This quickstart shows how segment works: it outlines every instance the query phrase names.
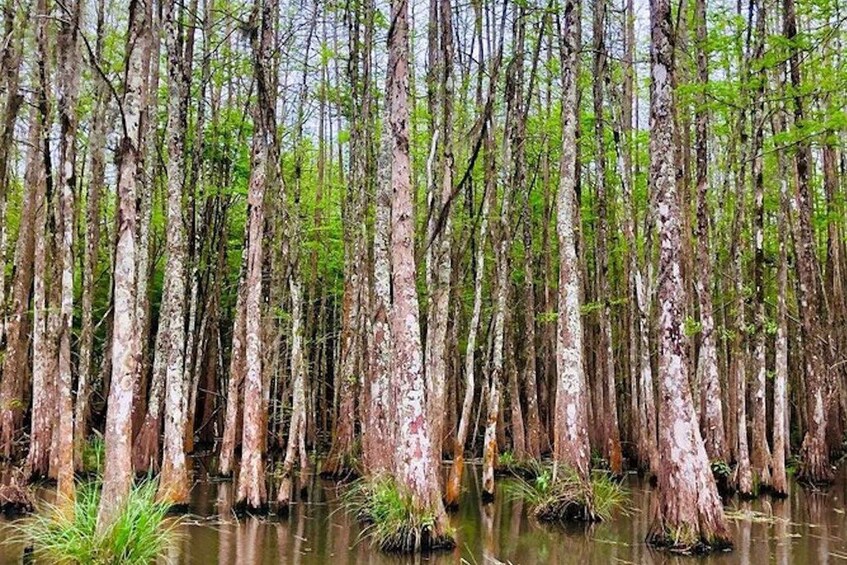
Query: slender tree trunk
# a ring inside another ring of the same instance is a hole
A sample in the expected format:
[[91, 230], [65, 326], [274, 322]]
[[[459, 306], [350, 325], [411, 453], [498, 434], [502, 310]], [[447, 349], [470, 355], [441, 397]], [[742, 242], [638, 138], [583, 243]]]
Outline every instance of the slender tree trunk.
[[431, 513], [434, 520], [427, 540], [418, 540], [415, 545], [452, 546], [453, 542], [447, 531], [447, 521], [439, 487], [437, 462], [432, 459], [432, 429], [424, 395], [423, 355], [418, 320], [418, 299], [416, 287], [409, 136], [409, 121], [408, 104], [409, 92], [407, 0], [391, 0], [391, 26], [389, 31], [388, 96], [390, 107], [389, 119], [392, 137], [391, 179], [393, 188], [391, 227], [392, 280], [394, 292], [391, 321], [395, 369], [393, 385], [397, 400], [397, 438], [400, 438], [396, 462], [397, 479], [410, 491], [414, 505]]
[[[219, 475], [227, 477], [232, 475], [236, 443], [241, 429], [243, 389], [246, 370], [246, 352], [245, 348], [246, 330], [246, 301], [247, 249], [246, 244], [242, 253], [241, 264], [235, 309], [228, 383], [227, 384], [226, 406], [218, 469]], [[244, 239], [249, 245], [249, 222]]]
[[599, 315], [599, 339], [598, 364], [601, 370], [602, 385], [605, 389], [603, 412], [604, 436], [605, 440], [604, 453], [608, 459], [611, 472], [619, 476], [622, 472], [622, 459], [617, 407], [614, 354], [612, 343], [611, 314], [610, 310], [611, 290], [608, 279], [608, 201], [606, 181], [606, 154], [604, 120], [604, 94], [603, 89], [606, 73], [605, 33], [606, 7], [606, 0], [598, 0], [593, 7], [593, 48], [594, 52], [593, 79], [594, 126], [595, 130], [595, 155], [597, 203], [596, 249], [597, 287], [598, 299], [601, 304]]
[[349, 16], [350, 53], [348, 63], [348, 79], [352, 87], [350, 113], [350, 171], [342, 214], [344, 228], [344, 288], [342, 300], [342, 317], [340, 335], [340, 370], [334, 381], [336, 398], [331, 450], [322, 466], [322, 475], [336, 477], [357, 473], [354, 468], [356, 456], [355, 436], [357, 400], [361, 386], [360, 378], [365, 356], [364, 339], [367, 316], [366, 277], [361, 268], [366, 262], [364, 223], [367, 158], [366, 119], [370, 112], [369, 70], [362, 76], [361, 62], [370, 60], [363, 49], [370, 49], [369, 43], [362, 40], [362, 14], [358, 12]]
[[76, 107], [79, 89], [79, 75], [76, 71], [80, 63], [77, 38], [82, 9], [82, 1], [76, 0], [65, 4], [63, 9], [66, 13], [62, 19], [58, 39], [59, 61], [59, 94], [58, 107], [61, 130], [60, 152], [61, 160], [61, 221], [60, 225], [61, 241], [59, 253], [61, 268], [61, 292], [59, 348], [58, 403], [58, 450], [56, 461], [58, 483], [57, 492], [60, 497], [70, 501], [74, 494], [74, 444], [73, 440], [74, 416], [72, 389], [71, 333], [73, 324], [74, 274], [73, 249], [74, 217], [74, 197], [76, 186], [75, 162], [76, 158], [75, 141], [78, 120]]
[[166, 35], [166, 47], [168, 58], [168, 98], [167, 231], [166, 235], [167, 257], [165, 279], [169, 281], [163, 296], [163, 311], [167, 312], [167, 318], [160, 320], [160, 328], [168, 332], [167, 349], [155, 351], [157, 355], [165, 355], [165, 398], [163, 455], [159, 486], [159, 497], [177, 506], [187, 505], [190, 486], [185, 454], [184, 414], [187, 395], [185, 378], [186, 346], [185, 324], [186, 282], [186, 238], [184, 220], [184, 157], [186, 130], [188, 77], [182, 52], [183, 30], [175, 2], [169, 0], [165, 3], [162, 17]]
[[577, 217], [576, 182], [578, 173], [576, 156], [577, 86], [579, 38], [578, 32], [579, 0], [565, 0], [563, 7], [561, 36], [562, 80], [562, 151], [560, 161], [560, 177], [558, 190], [557, 231], [559, 246], [559, 278], [556, 362], [557, 374], [553, 443], [553, 457], [555, 462], [571, 468], [584, 480], [588, 480], [590, 460], [587, 405], [589, 401], [583, 359], [583, 330], [580, 309], [580, 270], [576, 246]]
[[760, 487], [770, 488], [772, 459], [767, 437], [766, 398], [766, 323], [764, 277], [764, 166], [763, 145], [765, 84], [767, 80], [766, 71], [762, 61], [765, 47], [765, 13], [763, 0], [754, 0], [757, 17], [753, 58], [753, 66], [758, 69], [757, 85], [753, 93], [753, 107], [751, 115], [751, 124], [753, 129], [751, 158], [754, 195], [753, 225], [755, 250], [754, 263], [754, 324], [753, 353], [752, 428], [751, 467]]
[[449, 199], [453, 190], [453, 175], [454, 165], [452, 137], [453, 133], [453, 34], [451, 0], [430, 0], [435, 6], [433, 10], [437, 19], [438, 38], [435, 56], [439, 89], [438, 93], [437, 128], [434, 140], [440, 142], [437, 164], [438, 170], [433, 180], [427, 242], [427, 275], [429, 290], [429, 299], [427, 317], [426, 349], [425, 353], [428, 411], [432, 418], [434, 455], [440, 460], [444, 433], [445, 394], [446, 388], [449, 350], [447, 340], [450, 299], [452, 224]]
[[721, 387], [718, 369], [716, 337], [711, 288], [713, 275], [710, 244], [708, 193], [709, 189], [708, 166], [708, 138], [709, 117], [706, 105], [706, 94], [709, 78], [708, 67], [706, 15], [706, 0], [698, 0], [695, 7], [698, 85], [702, 90], [698, 95], [695, 120], [697, 201], [696, 258], [699, 270], [695, 279], [695, 285], [700, 305], [701, 340], [697, 360], [697, 380], [700, 385], [700, 424], [708, 457], [713, 461], [728, 461], [724, 426]]
[[[133, 468], [138, 474], [159, 470], [160, 447], [159, 442], [161, 432], [166, 372], [170, 314], [167, 310], [172, 301], [164, 300], [158, 317], [166, 323], [161, 323], [155, 339], [152, 378], [148, 388], [150, 307], [148, 292], [150, 269], [152, 205], [159, 159], [156, 130], [152, 122], [155, 111], [151, 113], [150, 108], [158, 108], [160, 32], [161, 23], [156, 9], [151, 2], [147, 14], [149, 25], [145, 39], [151, 49], [146, 53], [142, 64], [145, 75], [142, 98], [141, 139], [146, 155], [140, 162], [138, 183], [142, 188], [139, 203], [137, 266], [137, 291], [136, 312], [140, 346], [141, 347], [134, 385], [133, 422], [134, 441], [133, 446]], [[163, 284], [163, 296], [169, 294], [170, 281], [166, 278]]]
[[105, 460], [102, 495], [98, 515], [98, 532], [105, 532], [111, 525], [128, 495], [132, 480], [131, 450], [133, 394], [141, 345], [139, 341], [136, 309], [136, 180], [140, 155], [139, 127], [144, 70], [142, 63], [147, 48], [144, 44], [148, 25], [144, 0], [131, 0], [127, 39], [126, 82], [123, 95], [119, 151], [117, 229], [117, 241], [114, 263], [114, 320], [112, 334], [111, 357], [112, 372], [107, 407], [105, 434]]
[[34, 107], [30, 113], [28, 139], [28, 151], [24, 179], [24, 193], [19, 232], [15, 250], [14, 263], [16, 267], [13, 275], [9, 315], [6, 322], [6, 345], [3, 358], [3, 378], [0, 384], [0, 443], [3, 457], [8, 460], [13, 454], [15, 436], [19, 430], [23, 413], [23, 395], [30, 371], [28, 364], [28, 353], [31, 331], [29, 314], [30, 296], [33, 290], [35, 245], [37, 227], [43, 206], [41, 148], [40, 142], [42, 125], [38, 115], [38, 109]]
[[[828, 408], [828, 389], [830, 378], [820, 337], [818, 322], [821, 310], [818, 287], [818, 266], [812, 222], [813, 212], [812, 192], [810, 185], [810, 151], [807, 141], [802, 140], [795, 145], [794, 156], [797, 183], [795, 196], [797, 212], [795, 235], [796, 256], [799, 287], [798, 300], [806, 369], [806, 409], [808, 413], [808, 424], [801, 451], [801, 467], [798, 478], [812, 484], [825, 484], [831, 482], [833, 474], [829, 461], [826, 439]], [[805, 119], [801, 90], [800, 56], [794, 43], [797, 33], [794, 0], [783, 0], [783, 34], [791, 44], [789, 63], [789, 76], [793, 92], [794, 120], [795, 127], [802, 127]]]
[[392, 185], [391, 178], [392, 139], [389, 124], [391, 112], [387, 97], [380, 144], [375, 204], [375, 216], [373, 249], [374, 265], [374, 298], [372, 303], [371, 326], [373, 334], [370, 366], [368, 420], [363, 439], [363, 456], [366, 469], [372, 474], [391, 471], [393, 467], [392, 447], [395, 443], [393, 424], [396, 418], [395, 410], [396, 399], [392, 397], [391, 381], [393, 370], [391, 326], [391, 211]]
[[[76, 471], [83, 471], [82, 453], [89, 431], [90, 404], [89, 400], [91, 391], [94, 345], [94, 321], [93, 317], [95, 277], [100, 247], [101, 200], [105, 182], [105, 149], [107, 130], [106, 120], [109, 113], [107, 84], [102, 79], [97, 81], [95, 107], [92, 118], [89, 153], [89, 181], [86, 201], [84, 246], [83, 253], [81, 311], [81, 332], [79, 348], [79, 359], [74, 420], [74, 467]], [[95, 46], [95, 60], [99, 62], [102, 58], [105, 12], [105, 0], [98, 0], [97, 23], [97, 38]]]
[[671, 8], [669, 0], [655, 0], [651, 4], [651, 134], [650, 142], [651, 174], [655, 191], [654, 204], [656, 212], [657, 233], [660, 240], [658, 300], [660, 304], [659, 325], [660, 330], [659, 351], [659, 460], [674, 463], [661, 465], [658, 471], [658, 512], [648, 538], [648, 543], [673, 548], [719, 549], [731, 545], [722, 506], [696, 420], [687, 371], [686, 342], [682, 329], [685, 302], [680, 263], [682, 251], [680, 212], [676, 185], [673, 143], [674, 135], [674, 106], [672, 88], [673, 56]]
[[6, 287], [8, 231], [7, 210], [10, 185], [10, 160], [14, 139], [15, 127], [18, 115], [24, 101], [24, 96], [19, 92], [20, 70], [22, 55], [21, 45], [27, 22], [25, 18], [18, 18], [18, 8], [13, 0], [8, 0], [3, 4], [4, 34], [5, 42], [0, 54], [0, 78], [5, 89], [5, 100], [2, 107], [2, 125], [0, 125], [0, 343], [6, 343], [5, 339], [8, 320]]
[[264, 199], [266, 188], [266, 168], [270, 166], [267, 159], [269, 130], [267, 111], [271, 109], [266, 106], [270, 92], [268, 66], [272, 44], [271, 29], [271, 4], [265, 0], [256, 0], [253, 18], [256, 25], [260, 25], [253, 47], [254, 69], [257, 86], [257, 100], [253, 111], [256, 128], [254, 135], [251, 159], [251, 171], [248, 196], [249, 226], [245, 303], [245, 365], [243, 431], [241, 469], [238, 477], [237, 504], [246, 511], [264, 511], [267, 505], [267, 490], [264, 473], [265, 436], [264, 391], [262, 372], [262, 279], [264, 216]]
[[26, 464], [29, 475], [36, 478], [49, 476], [51, 446], [58, 405], [55, 388], [58, 368], [58, 334], [54, 310], [56, 294], [53, 289], [59, 282], [54, 278], [58, 238], [54, 238], [58, 226], [56, 220], [61, 217], [52, 168], [50, 91], [50, 48], [48, 44], [48, 26], [50, 15], [46, 0], [40, 0], [37, 4], [36, 44], [38, 53], [37, 68], [37, 94], [38, 118], [41, 122], [38, 143], [40, 148], [39, 197], [36, 224], [33, 289], [33, 315], [32, 400], [30, 446]]
[[[140, 134], [141, 154], [136, 182], [140, 189], [138, 208], [136, 263], [136, 275], [137, 297], [135, 302], [139, 352], [133, 391], [133, 421], [132, 428], [136, 442], [149, 405], [146, 393], [150, 372], [150, 355], [149, 348], [151, 324], [150, 282], [152, 278], [152, 246], [154, 239], [151, 234], [154, 196], [156, 191], [160, 159], [156, 124], [157, 118], [160, 67], [159, 63], [161, 44], [161, 25], [159, 5], [151, 1], [146, 8], [147, 28], [145, 33], [142, 66], [144, 77], [141, 101]], [[153, 383], [149, 386], [159, 391], [155, 398], [157, 414], [161, 414], [164, 395], [166, 365], [160, 362], [158, 372], [154, 366]], [[152, 456], [147, 460], [154, 462], [153, 467], [158, 470], [161, 417], [155, 419], [155, 431], [148, 435], [153, 437]], [[159, 331], [156, 337], [155, 350], [159, 351], [167, 347], [167, 331]], [[160, 318], [169, 320], [168, 312], [159, 310]], [[163, 361], [165, 355], [154, 355]], [[169, 286], [169, 281], [165, 280], [165, 286]]]
[[[777, 227], [779, 235], [779, 260], [777, 274], [777, 330], [774, 347], [775, 352], [773, 399], [773, 468], [771, 489], [776, 496], [788, 496], [788, 486], [785, 462], [788, 455], [788, 436], [789, 432], [788, 417], [789, 410], [787, 385], [788, 381], [788, 317], [787, 313], [788, 289], [788, 250], [790, 229], [788, 225], [789, 221], [789, 167], [786, 162], [784, 150], [778, 153], [780, 188], [780, 200]], [[783, 132], [783, 118], [781, 108], [771, 120], [774, 137]]]

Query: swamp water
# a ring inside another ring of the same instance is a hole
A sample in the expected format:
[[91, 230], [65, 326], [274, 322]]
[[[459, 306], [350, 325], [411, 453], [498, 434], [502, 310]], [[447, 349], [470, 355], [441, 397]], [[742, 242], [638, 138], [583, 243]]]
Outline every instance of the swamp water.
[[[847, 563], [847, 472], [841, 468], [835, 485], [826, 491], [814, 492], [792, 485], [791, 496], [783, 501], [767, 497], [751, 502], [727, 501], [730, 530], [735, 543], [735, 551], [702, 557], [677, 557], [649, 549], [644, 542], [650, 520], [651, 490], [646, 481], [632, 474], [623, 481], [629, 496], [629, 511], [601, 524], [558, 527], [540, 524], [528, 515], [528, 506], [505, 491], [503, 478], [498, 483], [498, 495], [494, 503], [484, 506], [480, 501], [480, 466], [471, 464], [467, 466], [460, 509], [449, 516], [458, 538], [456, 550], [415, 558], [382, 554], [361, 536], [362, 527], [341, 508], [335, 483], [311, 477], [302, 498], [297, 494], [289, 518], [235, 518], [230, 512], [234, 490], [231, 482], [204, 481], [196, 484], [192, 492], [191, 513], [179, 527], [180, 538], [160, 563], [266, 565], [279, 563], [297, 565], [395, 565], [410, 563], [478, 565], [511, 564], [624, 564], [628, 563], [759, 564]], [[0, 563], [20, 563], [21, 547], [0, 544]], [[10, 537], [9, 522], [0, 522], [0, 540]]]

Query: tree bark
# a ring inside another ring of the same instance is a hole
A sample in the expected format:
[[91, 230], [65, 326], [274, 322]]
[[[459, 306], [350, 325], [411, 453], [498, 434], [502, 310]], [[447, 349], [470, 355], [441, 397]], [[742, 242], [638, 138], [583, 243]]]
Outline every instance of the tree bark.
[[[78, 375], [74, 419], [74, 467], [76, 471], [83, 471], [82, 453], [89, 432], [90, 402], [94, 347], [94, 322], [93, 318], [95, 275], [100, 247], [101, 223], [101, 200], [105, 182], [105, 148], [107, 131], [108, 101], [108, 85], [100, 78], [97, 82], [95, 107], [92, 117], [89, 154], [89, 181], [86, 202], [82, 278], [81, 314]], [[102, 59], [105, 12], [105, 0], [98, 0], [97, 21], [97, 35], [94, 60], [99, 63]]]
[[262, 365], [263, 346], [262, 333], [262, 273], [263, 257], [264, 201], [266, 189], [266, 168], [274, 165], [268, 163], [268, 138], [272, 134], [268, 113], [273, 111], [273, 107], [268, 105], [271, 86], [268, 68], [272, 46], [272, 8], [268, 0], [256, 0], [251, 23], [259, 27], [254, 31], [253, 48], [254, 70], [257, 87], [257, 98], [253, 112], [255, 128], [251, 159], [251, 170], [248, 193], [249, 223], [245, 303], [245, 367], [242, 455], [237, 490], [237, 506], [249, 512], [261, 512], [267, 508], [267, 488], [265, 482], [265, 406]]
[[718, 369], [716, 336], [711, 287], [713, 274], [710, 245], [709, 216], [708, 140], [709, 117], [706, 105], [706, 91], [709, 79], [707, 45], [706, 0], [698, 0], [695, 6], [698, 86], [702, 89], [698, 94], [695, 121], [697, 203], [696, 258], [699, 270], [695, 279], [695, 285], [700, 305], [700, 343], [697, 362], [697, 380], [700, 385], [700, 424], [708, 457], [712, 461], [728, 461], [723, 416], [721, 387]]
[[167, 348], [155, 351], [157, 355], [164, 355], [165, 381], [164, 435], [162, 465], [159, 482], [159, 498], [178, 506], [187, 505], [190, 486], [185, 454], [185, 409], [188, 393], [185, 380], [186, 346], [185, 320], [186, 286], [186, 237], [184, 221], [184, 197], [185, 163], [184, 154], [186, 138], [188, 71], [183, 55], [184, 28], [179, 19], [176, 3], [172, 0], [165, 1], [162, 15], [168, 61], [168, 152], [167, 175], [167, 231], [166, 236], [167, 258], [164, 277], [167, 281], [162, 308], [168, 317], [160, 320], [160, 331], [168, 331]]
[[578, 229], [576, 218], [576, 184], [578, 172], [576, 150], [576, 123], [578, 119], [577, 87], [579, 38], [578, 32], [579, 0], [564, 0], [560, 36], [562, 67], [562, 146], [556, 227], [559, 245], [559, 277], [556, 355], [557, 375], [553, 443], [553, 459], [558, 463], [568, 466], [584, 480], [588, 480], [590, 460], [587, 405], [589, 401], [583, 359], [583, 330], [580, 309], [580, 270], [576, 247], [576, 233]]
[[660, 243], [658, 300], [660, 305], [659, 324], [659, 427], [658, 512], [647, 541], [657, 546], [697, 548], [705, 550], [718, 549], [731, 545], [721, 503], [696, 420], [687, 372], [686, 341], [682, 329], [685, 301], [680, 262], [682, 249], [680, 213], [674, 169], [674, 105], [672, 89], [673, 55], [673, 36], [670, 2], [666, 0], [654, 0], [651, 4], [651, 101], [650, 154], [653, 183], [656, 228]]
[[127, 40], [126, 81], [122, 102], [121, 130], [119, 148], [117, 231], [117, 240], [114, 263], [114, 318], [111, 349], [112, 369], [107, 407], [105, 434], [105, 461], [102, 492], [97, 522], [97, 531], [103, 533], [110, 527], [127, 497], [132, 481], [131, 450], [132, 434], [131, 419], [134, 387], [141, 348], [137, 331], [136, 295], [136, 180], [140, 155], [139, 129], [142, 89], [144, 77], [143, 62], [148, 24], [144, 0], [131, 0], [130, 4]]
[[[826, 445], [826, 437], [830, 375], [827, 367], [818, 324], [820, 312], [820, 302], [818, 286], [818, 268], [812, 222], [813, 204], [810, 183], [810, 149], [807, 141], [802, 139], [795, 145], [794, 156], [795, 170], [797, 181], [795, 194], [797, 217], [795, 232], [795, 251], [799, 284], [798, 301], [806, 369], [806, 409], [808, 413], [808, 424], [801, 451], [801, 468], [797, 478], [812, 484], [826, 484], [832, 481], [833, 475]], [[783, 0], [783, 34], [790, 45], [789, 74], [792, 89], [794, 121], [795, 127], [802, 127], [805, 119], [803, 100], [800, 90], [802, 85], [799, 53], [794, 41], [797, 35], [794, 0]]]
[[447, 521], [439, 487], [437, 462], [432, 459], [432, 432], [424, 392], [423, 356], [419, 325], [414, 250], [414, 234], [410, 163], [408, 102], [409, 90], [407, 0], [392, 0], [389, 35], [388, 88], [390, 111], [389, 118], [392, 140], [391, 180], [393, 188], [391, 215], [391, 250], [394, 297], [391, 319], [395, 369], [393, 386], [397, 401], [397, 436], [399, 440], [396, 464], [397, 479], [411, 492], [414, 506], [431, 512], [434, 519], [428, 543], [432, 545], [453, 545], [447, 530]]
[[78, 33], [82, 9], [82, 1], [76, 0], [63, 4], [65, 13], [62, 18], [58, 38], [59, 64], [59, 85], [58, 108], [61, 131], [60, 149], [61, 169], [61, 209], [59, 231], [62, 237], [58, 255], [61, 266], [61, 296], [57, 394], [58, 400], [58, 436], [56, 462], [58, 483], [57, 490], [60, 499], [70, 502], [74, 494], [74, 413], [72, 393], [73, 380], [71, 354], [71, 336], [73, 323], [74, 277], [73, 247], [75, 195], [76, 187], [76, 139], [78, 120], [76, 108], [79, 90], [79, 75], [76, 71], [80, 63], [78, 44]]
[[604, 122], [604, 94], [603, 89], [606, 73], [605, 33], [606, 7], [606, 0], [598, 0], [593, 7], [593, 45], [594, 55], [593, 70], [594, 78], [592, 82], [594, 115], [597, 214], [596, 237], [596, 268], [598, 301], [600, 305], [599, 314], [599, 365], [601, 369], [602, 385], [605, 389], [604, 400], [603, 434], [605, 439], [604, 454], [607, 458], [612, 473], [618, 475], [622, 474], [622, 456], [618, 421], [614, 353], [612, 346], [611, 314], [610, 310], [611, 290], [608, 279], [608, 201], [606, 181], [606, 152]]

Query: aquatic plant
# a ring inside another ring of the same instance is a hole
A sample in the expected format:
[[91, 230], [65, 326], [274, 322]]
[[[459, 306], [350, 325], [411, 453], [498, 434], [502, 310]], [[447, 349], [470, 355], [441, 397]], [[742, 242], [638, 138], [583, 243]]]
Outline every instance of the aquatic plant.
[[548, 522], [585, 521], [608, 521], [616, 510], [626, 510], [625, 505], [627, 494], [623, 486], [606, 471], [595, 470], [587, 480], [583, 480], [572, 468], [560, 466], [557, 470], [551, 465], [539, 465], [534, 479], [526, 479], [519, 477], [506, 484], [506, 489], [513, 497], [522, 499], [528, 503], [534, 516], [541, 521]]
[[176, 538], [177, 518], [166, 518], [171, 505], [156, 499], [157, 480], [146, 480], [133, 487], [115, 520], [104, 532], [97, 532], [97, 518], [101, 494], [101, 484], [99, 480], [78, 484], [74, 503], [41, 504], [36, 514], [14, 525], [16, 532], [10, 541], [30, 547], [35, 560], [54, 563], [105, 565], [119, 564], [146, 565], [155, 561]]
[[452, 532], [437, 532], [437, 516], [431, 508], [424, 505], [417, 504], [412, 495], [392, 477], [387, 475], [380, 475], [372, 477], [364, 477], [353, 482], [344, 493], [342, 498], [344, 508], [366, 525], [360, 535], [371, 540], [374, 545], [387, 552], [412, 552], [439, 549], [451, 549], [455, 545]]

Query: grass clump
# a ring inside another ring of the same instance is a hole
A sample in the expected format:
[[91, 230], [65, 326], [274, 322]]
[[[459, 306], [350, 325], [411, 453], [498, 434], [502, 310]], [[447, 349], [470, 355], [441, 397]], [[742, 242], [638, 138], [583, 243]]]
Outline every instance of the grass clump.
[[83, 472], [90, 475], [98, 475], [102, 470], [105, 457], [105, 443], [102, 435], [97, 434], [93, 436], [84, 444], [81, 457], [82, 458]]
[[506, 486], [513, 496], [523, 499], [530, 505], [531, 511], [538, 520], [546, 522], [595, 521], [608, 521], [616, 510], [625, 510], [626, 490], [607, 471], [594, 471], [586, 482], [573, 469], [566, 467], [555, 468], [551, 465], [543, 466], [539, 464], [539, 468], [533, 480], [518, 478]]
[[369, 539], [383, 551], [407, 553], [453, 548], [455, 544], [452, 532], [439, 523], [438, 517], [432, 508], [422, 507], [415, 503], [413, 496], [390, 475], [360, 478], [349, 486], [343, 497], [344, 507], [366, 525], [360, 535]]
[[508, 475], [528, 479], [535, 478], [537, 470], [537, 463], [532, 459], [526, 459], [519, 457], [512, 451], [505, 451], [497, 455], [497, 463], [495, 471], [499, 476]]
[[78, 485], [74, 504], [43, 504], [37, 513], [15, 525], [16, 531], [14, 542], [24, 544], [30, 548], [36, 560], [53, 563], [104, 565], [122, 564], [135, 565], [146, 565], [155, 561], [176, 538], [177, 519], [166, 519], [171, 505], [156, 500], [157, 481], [147, 480], [134, 486], [114, 523], [102, 534], [97, 534], [97, 517], [101, 494], [101, 481], [93, 481]]

